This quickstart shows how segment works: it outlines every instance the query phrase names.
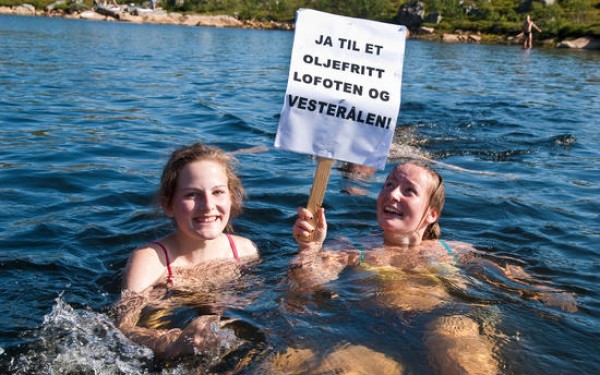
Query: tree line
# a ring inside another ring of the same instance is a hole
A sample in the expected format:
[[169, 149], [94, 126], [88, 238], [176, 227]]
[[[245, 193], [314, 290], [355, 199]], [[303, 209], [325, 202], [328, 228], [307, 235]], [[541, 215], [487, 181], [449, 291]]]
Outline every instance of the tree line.
[[[426, 15], [437, 14], [436, 22], [426, 22], [422, 25], [432, 27], [441, 32], [452, 32], [458, 29], [466, 31], [497, 35], [518, 34], [526, 14], [530, 14], [543, 31], [542, 37], [555, 37], [600, 36], [600, 0], [418, 0], [423, 4]], [[296, 10], [300, 8], [308, 8], [341, 15], [393, 23], [397, 23], [397, 14], [402, 4], [418, 1], [406, 0], [159, 0], [159, 6], [170, 12], [210, 14], [229, 14], [244, 20], [294, 22]], [[28, 3], [39, 9], [57, 0], [0, 0], [0, 5], [16, 5]], [[127, 0], [127, 3], [147, 4], [150, 0]], [[82, 1], [91, 7], [93, 0], [66, 0], [67, 2]]]

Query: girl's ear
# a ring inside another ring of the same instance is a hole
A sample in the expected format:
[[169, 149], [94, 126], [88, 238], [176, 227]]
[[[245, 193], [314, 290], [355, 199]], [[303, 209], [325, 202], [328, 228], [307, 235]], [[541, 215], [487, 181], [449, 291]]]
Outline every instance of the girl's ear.
[[429, 207], [431, 208], [428, 208], [428, 213], [426, 217], [426, 220], [428, 225], [431, 224], [435, 222], [439, 219], [440, 215], [439, 211], [437, 209], [433, 208]]

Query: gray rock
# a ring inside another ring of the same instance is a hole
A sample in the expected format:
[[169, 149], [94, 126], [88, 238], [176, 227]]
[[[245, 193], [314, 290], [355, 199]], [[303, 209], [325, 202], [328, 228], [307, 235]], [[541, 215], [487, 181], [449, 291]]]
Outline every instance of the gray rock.
[[596, 50], [600, 50], [600, 40], [589, 37], [582, 37], [572, 40], [566, 40], [561, 42], [556, 45], [557, 48], [566, 48], [579, 49]]

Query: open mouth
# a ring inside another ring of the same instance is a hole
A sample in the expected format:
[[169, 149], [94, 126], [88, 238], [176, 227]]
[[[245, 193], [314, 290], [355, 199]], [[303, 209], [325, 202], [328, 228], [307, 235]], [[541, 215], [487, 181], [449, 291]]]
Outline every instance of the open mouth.
[[219, 219], [218, 218], [217, 216], [209, 216], [205, 217], [200, 217], [194, 218], [194, 221], [200, 223], [210, 223], [215, 222]]
[[385, 214], [388, 214], [397, 216], [402, 217], [403, 215], [403, 213], [399, 210], [393, 207], [387, 206], [385, 206], [383, 210]]

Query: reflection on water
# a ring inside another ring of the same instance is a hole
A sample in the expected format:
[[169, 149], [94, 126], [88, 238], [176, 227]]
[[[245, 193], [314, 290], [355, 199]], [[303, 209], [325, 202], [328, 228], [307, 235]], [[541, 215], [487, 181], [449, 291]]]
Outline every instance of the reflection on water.
[[[354, 170], [339, 162], [333, 169], [325, 199], [330, 235], [357, 243], [375, 232], [375, 197], [395, 158], [408, 154], [434, 160], [446, 182], [447, 198], [442, 221], [443, 239], [471, 242], [479, 251], [477, 257], [490, 263], [448, 265], [424, 270], [348, 268], [338, 278], [308, 291], [288, 288], [288, 266], [298, 251], [290, 234], [296, 207], [306, 205], [316, 164], [313, 158], [272, 149], [278, 115], [283, 103], [292, 38], [291, 33], [0, 16], [0, 192], [0, 307], [0, 373], [116, 373], [185, 374], [212, 368], [217, 372], [262, 373], [344, 373], [370, 371], [428, 374], [456, 368], [442, 356], [430, 357], [430, 353], [450, 351], [457, 339], [469, 348], [456, 354], [494, 359], [503, 374], [594, 373], [600, 355], [597, 343], [600, 311], [597, 256], [599, 199], [598, 150], [600, 107], [598, 53], [535, 49], [524, 54], [520, 48], [407, 42], [402, 105], [395, 142], [396, 148], [385, 171]], [[246, 288], [229, 284], [222, 300], [197, 296], [165, 311], [159, 303], [146, 308], [143, 325], [178, 326], [197, 316], [219, 316], [221, 343], [217, 359], [199, 355], [168, 363], [157, 361], [149, 351], [126, 339], [114, 326], [110, 310], [120, 295], [120, 273], [131, 250], [170, 231], [171, 223], [158, 216], [152, 202], [162, 165], [174, 147], [198, 140], [232, 150], [267, 146], [268, 152], [240, 154], [240, 174], [249, 196], [244, 212], [235, 223], [236, 231], [257, 243], [263, 261], [249, 268]]]

